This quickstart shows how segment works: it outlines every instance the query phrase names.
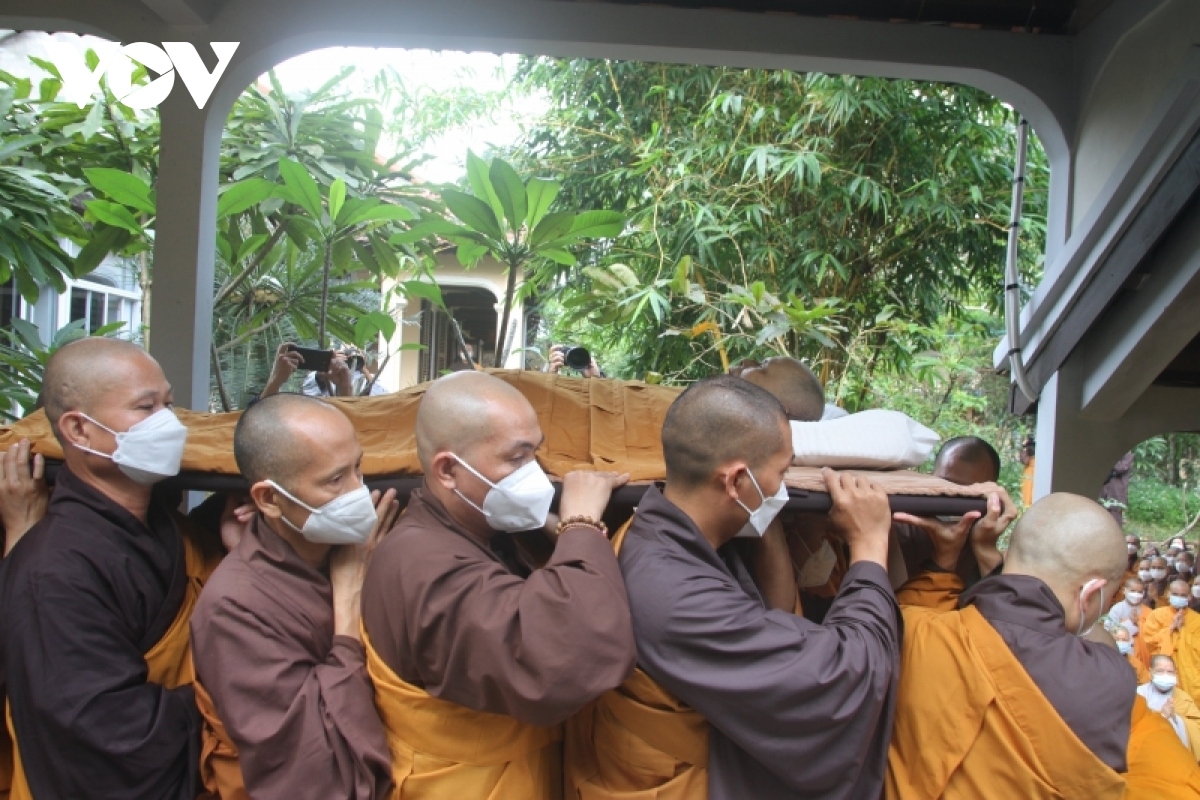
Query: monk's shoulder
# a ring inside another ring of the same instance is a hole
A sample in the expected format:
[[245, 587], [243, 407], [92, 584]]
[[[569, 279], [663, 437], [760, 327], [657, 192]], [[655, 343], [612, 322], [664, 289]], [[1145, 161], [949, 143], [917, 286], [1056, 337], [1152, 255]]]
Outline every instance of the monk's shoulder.
[[263, 591], [262, 579], [255, 579], [249, 566], [237, 548], [236, 549], [223, 558], [201, 590], [193, 615], [194, 627], [202, 627], [205, 621], [223, 613], [232, 606], [246, 606], [252, 596], [260, 595]]

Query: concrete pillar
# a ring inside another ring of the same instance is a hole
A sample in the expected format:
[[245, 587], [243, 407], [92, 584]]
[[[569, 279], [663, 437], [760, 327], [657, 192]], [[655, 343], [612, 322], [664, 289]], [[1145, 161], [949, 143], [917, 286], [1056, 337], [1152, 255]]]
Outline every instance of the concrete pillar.
[[1139, 439], [1130, 439], [1126, 420], [1096, 421], [1083, 418], [1080, 413], [1083, 382], [1073, 356], [1048, 382], [1039, 400], [1034, 483], [1034, 500], [1053, 492], [1069, 492], [1096, 498], [1112, 467]]
[[150, 352], [160, 363], [174, 390], [175, 404], [195, 410], [208, 411], [210, 395], [210, 352], [213, 314], [216, 207], [220, 140], [224, 119], [214, 119], [207, 109], [198, 109], [187, 92], [176, 90], [159, 108], [161, 123], [160, 159], [157, 186], [157, 221], [151, 295]]

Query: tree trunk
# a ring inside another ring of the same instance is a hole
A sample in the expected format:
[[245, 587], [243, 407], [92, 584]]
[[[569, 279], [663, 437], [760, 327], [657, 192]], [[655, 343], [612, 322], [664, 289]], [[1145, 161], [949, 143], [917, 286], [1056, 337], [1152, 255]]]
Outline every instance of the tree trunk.
[[503, 312], [498, 334], [497, 346], [494, 361], [494, 365], [497, 369], [502, 367], [506, 355], [509, 320], [515, 293], [515, 285], [517, 273], [522, 266], [518, 263], [510, 263]]
[[139, 286], [142, 292], [141, 305], [141, 333], [143, 346], [148, 352], [150, 345], [151, 304], [152, 288], [152, 280], [148, 252], [144, 251], [139, 254]]
[[325, 246], [318, 325], [318, 347], [322, 349], [327, 348], [326, 329], [327, 305], [332, 264], [332, 241], [326, 241]]
[[228, 396], [220, 366], [218, 354], [215, 344], [210, 346], [210, 354], [212, 365], [213, 373], [218, 391], [220, 401], [224, 412], [228, 412], [232, 410], [232, 405]]

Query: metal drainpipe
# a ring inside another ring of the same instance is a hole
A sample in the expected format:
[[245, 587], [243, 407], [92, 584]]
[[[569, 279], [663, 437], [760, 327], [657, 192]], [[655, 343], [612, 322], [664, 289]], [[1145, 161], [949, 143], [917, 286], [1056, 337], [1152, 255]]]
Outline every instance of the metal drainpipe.
[[1005, 311], [1006, 333], [1009, 346], [1008, 357], [1013, 378], [1022, 394], [1032, 403], [1038, 396], [1028, 381], [1023, 360], [1020, 337], [1021, 286], [1018, 265], [1019, 242], [1026, 174], [1028, 135], [1028, 121], [1022, 117], [1018, 123], [1017, 156], [1013, 184], [1012, 207], [1007, 246], [1005, 273]]

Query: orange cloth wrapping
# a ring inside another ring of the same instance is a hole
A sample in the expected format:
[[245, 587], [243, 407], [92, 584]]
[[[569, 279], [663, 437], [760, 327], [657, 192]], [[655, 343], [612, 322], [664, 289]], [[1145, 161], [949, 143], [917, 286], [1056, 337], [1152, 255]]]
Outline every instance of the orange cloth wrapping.
[[956, 575], [926, 573], [900, 592], [901, 600], [925, 604], [903, 606], [905, 630], [894, 733], [889, 752], [885, 794], [889, 800], [975, 800], [986, 796], [1029, 800], [1072, 798], [1115, 800], [1124, 794], [1125, 780], [1091, 753], [1064, 723], [1010, 651], [1000, 636], [973, 607], [951, 612], [946, 608], [962, 586]]
[[[558, 477], [577, 468], [616, 469], [631, 473], [632, 480], [662, 479], [664, 470], [659, 433], [666, 411], [680, 390], [634, 382], [569, 378], [535, 372], [502, 370], [492, 373], [519, 389], [536, 409], [546, 439], [537, 456], [545, 469]], [[421, 474], [414, 438], [416, 412], [427, 385], [423, 384], [391, 394], [367, 398], [331, 399], [351, 419], [365, 452], [363, 470], [369, 476]], [[180, 409], [176, 414], [190, 430], [182, 462], [182, 470], [237, 475], [232, 448], [233, 431], [240, 413], [217, 414], [199, 413]], [[0, 448], [26, 437], [32, 441], [35, 451], [53, 459], [62, 459], [62, 449], [54, 438], [44, 413], [38, 412], [10, 426], [0, 427]]]
[[[701, 715], [674, 697], [639, 668], [620, 687], [604, 694], [567, 722], [564, 770], [568, 796], [574, 800], [615, 800], [619, 798], [644, 797], [659, 800], [704, 800], [708, 790], [708, 723]], [[619, 552], [632, 519], [623, 525], [612, 538], [614, 551]]]
[[1133, 706], [1131, 734], [1127, 754], [1128, 771], [1126, 775], [1127, 785], [1125, 800], [1194, 800], [1200, 796], [1200, 768], [1192, 754], [1184, 746], [1168, 722], [1158, 714], [1149, 710], [1143, 698], [1138, 695]]
[[[185, 555], [185, 568], [189, 580], [182, 603], [171, 625], [163, 636], [145, 655], [148, 670], [147, 683], [158, 684], [170, 689], [193, 683], [195, 678], [192, 662], [189, 626], [190, 617], [204, 583], [216, 567], [215, 561], [206, 557], [189, 534], [190, 522], [180, 515], [175, 518], [181, 529]], [[10, 795], [10, 800], [32, 800], [21, 765], [18, 743], [13, 746], [13, 771]], [[7, 730], [15, 743], [16, 739], [9, 707], [5, 702]]]
[[238, 761], [237, 749], [228, 735], [218, 716], [211, 698], [198, 681], [193, 683], [197, 705], [202, 717], [200, 768], [200, 776], [204, 791], [198, 800], [249, 800]]
[[[560, 477], [575, 469], [612, 470], [629, 473], [633, 482], [665, 479], [660, 432], [668, 408], [682, 390], [630, 381], [570, 378], [529, 371], [495, 370], [490, 373], [514, 386], [530, 401], [538, 416], [546, 440], [538, 451], [539, 462], [550, 475]], [[378, 397], [331, 399], [353, 422], [364, 450], [363, 473], [369, 477], [421, 475], [414, 434], [417, 409], [427, 383]], [[238, 475], [232, 448], [233, 431], [240, 413], [217, 414], [199, 413], [180, 409], [176, 412], [189, 431], [182, 462], [183, 471]], [[864, 471], [889, 494], [921, 496], [983, 497], [986, 493], [977, 487], [963, 487], [926, 475], [904, 471], [884, 472]], [[27, 437], [33, 444], [33, 451], [52, 459], [62, 459], [62, 449], [53, 436], [43, 411], [0, 429], [0, 449]], [[790, 488], [825, 493], [825, 484], [820, 469], [792, 467], [785, 480]]]
[[362, 634], [367, 670], [375, 689], [376, 706], [385, 727], [392, 759], [395, 788], [391, 800], [440, 800], [444, 798], [477, 798], [481, 800], [562, 800], [562, 728], [539, 728], [502, 715], [476, 711], [429, 695], [423, 690], [400, 679], [375, 652], [364, 629]]

